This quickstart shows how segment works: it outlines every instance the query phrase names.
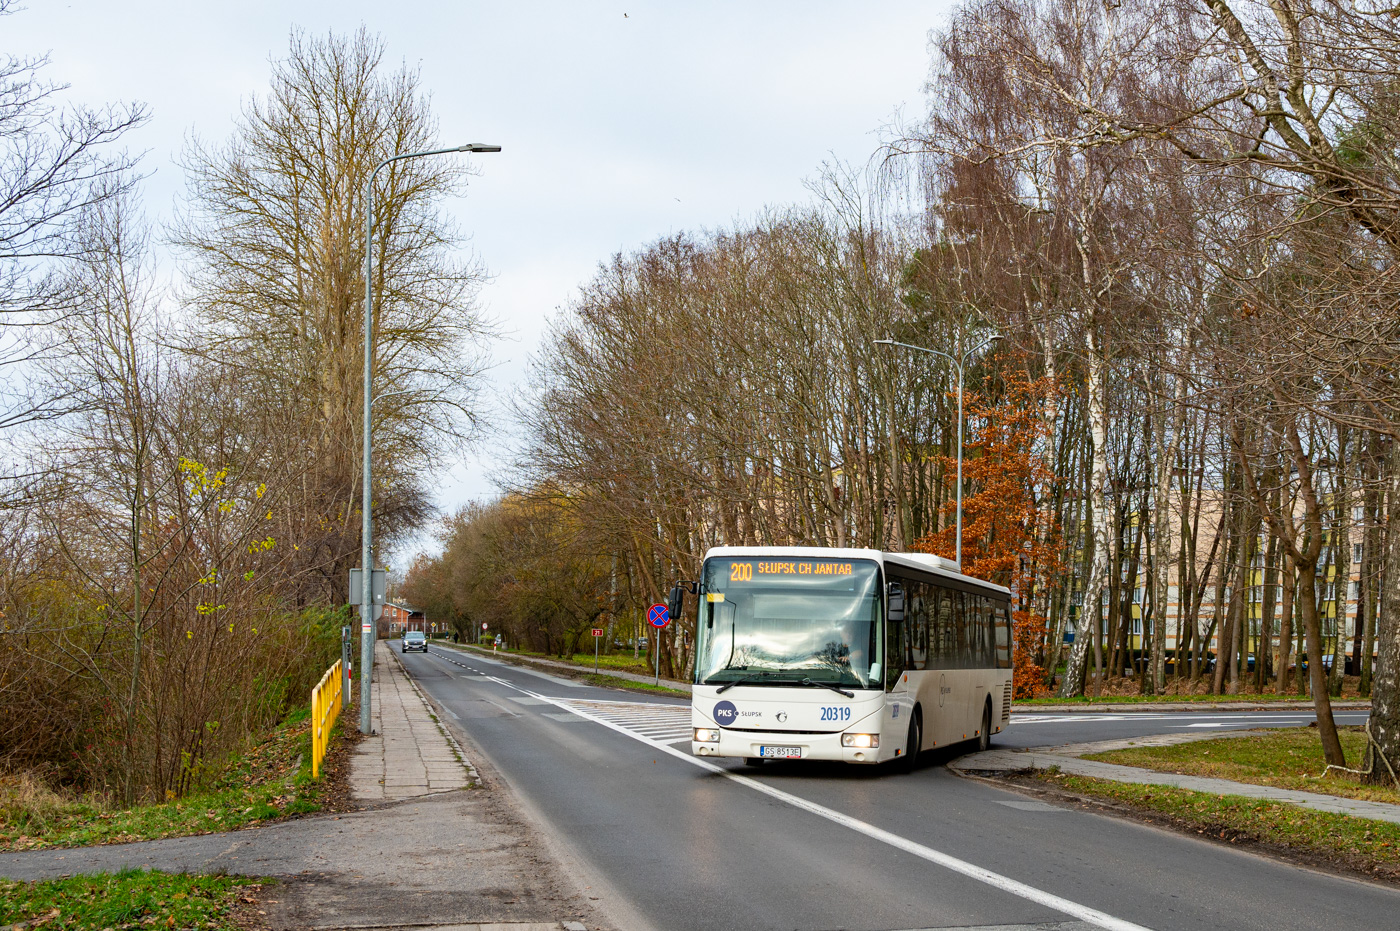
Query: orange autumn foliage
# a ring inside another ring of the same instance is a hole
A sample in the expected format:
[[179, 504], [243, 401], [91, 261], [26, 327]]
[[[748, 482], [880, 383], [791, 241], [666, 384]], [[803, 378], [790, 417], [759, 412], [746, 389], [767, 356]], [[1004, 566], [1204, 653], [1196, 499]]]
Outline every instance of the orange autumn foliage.
[[[966, 397], [970, 436], [964, 441], [963, 564], [965, 573], [1012, 589], [1014, 694], [1018, 698], [1031, 698], [1048, 691], [1044, 661], [1049, 620], [1037, 608], [1036, 594], [1052, 584], [1062, 570], [1060, 559], [1060, 528], [1054, 522], [1052, 510], [1042, 505], [1058, 479], [1041, 451], [1047, 437], [1041, 411], [1056, 389], [1048, 379], [1032, 380], [1020, 370], [1006, 374], [1004, 395], [994, 404], [975, 394]], [[944, 510], [943, 529], [914, 541], [914, 550], [954, 558], [956, 502], [951, 486]], [[944, 457], [943, 465], [950, 487], [956, 479], [956, 460]]]

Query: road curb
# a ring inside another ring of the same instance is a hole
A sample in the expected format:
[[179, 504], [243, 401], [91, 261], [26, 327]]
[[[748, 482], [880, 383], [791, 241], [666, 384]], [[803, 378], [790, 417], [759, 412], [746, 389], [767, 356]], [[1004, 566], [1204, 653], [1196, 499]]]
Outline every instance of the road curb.
[[[1132, 714], [1229, 711], [1239, 712], [1315, 710], [1315, 705], [1309, 701], [1241, 702], [1221, 701], [1217, 702], [1109, 703], [1048, 705], [1018, 705], [1013, 702], [1012, 714], [1037, 714], [1044, 713], [1067, 714], [1090, 714], [1123, 713]], [[1370, 710], [1372, 704], [1368, 701], [1335, 701], [1331, 703], [1332, 710]]]

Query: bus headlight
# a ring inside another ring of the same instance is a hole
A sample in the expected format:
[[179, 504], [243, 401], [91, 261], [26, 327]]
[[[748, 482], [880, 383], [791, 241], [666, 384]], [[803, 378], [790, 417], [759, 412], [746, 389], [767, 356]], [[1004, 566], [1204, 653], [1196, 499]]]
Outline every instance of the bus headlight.
[[878, 748], [879, 744], [879, 736], [875, 734], [855, 733], [846, 733], [842, 735], [841, 743], [843, 747], [854, 748]]
[[720, 732], [716, 729], [696, 728], [694, 731], [694, 741], [704, 743], [714, 743], [720, 741]]

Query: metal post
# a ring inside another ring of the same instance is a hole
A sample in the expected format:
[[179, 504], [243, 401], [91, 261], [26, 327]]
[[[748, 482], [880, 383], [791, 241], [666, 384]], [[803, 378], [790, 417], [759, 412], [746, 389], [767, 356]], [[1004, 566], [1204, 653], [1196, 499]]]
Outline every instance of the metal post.
[[374, 643], [372, 586], [373, 580], [371, 508], [372, 380], [373, 346], [372, 342], [373, 298], [372, 268], [373, 184], [375, 174], [387, 162], [382, 162], [372, 170], [365, 188], [365, 223], [364, 264], [365, 292], [363, 330], [362, 519], [362, 588], [360, 606], [361, 632], [360, 733], [371, 734], [371, 687]]
[[963, 447], [964, 433], [963, 400], [964, 370], [960, 355], [960, 360], [957, 366], [958, 374], [958, 415], [957, 464], [955, 559], [959, 573], [962, 569], [962, 539], [963, 517], [962, 499], [963, 493]]
[[654, 628], [656, 635], [656, 644], [654, 660], [655, 660], [655, 684], [659, 686], [659, 667], [660, 643], [662, 628]]
[[469, 144], [460, 147], [400, 154], [380, 161], [371, 172], [365, 186], [364, 203], [365, 214], [364, 271], [365, 286], [364, 325], [362, 484], [362, 555], [363, 583], [361, 599], [361, 644], [360, 731], [364, 734], [371, 734], [371, 688], [374, 644], [374, 610], [372, 592], [373, 579], [371, 510], [372, 374], [373, 352], [373, 280], [372, 276], [373, 184], [378, 171], [389, 164], [399, 160], [459, 152], [500, 152], [500, 146], [485, 144]]
[[351, 690], [350, 668], [352, 627], [347, 625], [342, 628], [341, 658], [342, 666], [342, 710], [350, 704]]
[[594, 637], [595, 645], [595, 676], [599, 671], [599, 640], [602, 639], [596, 636]]

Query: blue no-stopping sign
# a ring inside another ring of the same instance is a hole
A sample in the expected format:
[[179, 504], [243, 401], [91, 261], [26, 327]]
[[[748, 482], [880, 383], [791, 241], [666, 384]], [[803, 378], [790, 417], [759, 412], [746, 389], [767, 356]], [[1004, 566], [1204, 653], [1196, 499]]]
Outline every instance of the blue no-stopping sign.
[[657, 629], [661, 629], [668, 625], [670, 621], [669, 610], [666, 604], [657, 603], [650, 606], [648, 614], [648, 619], [650, 624]]

